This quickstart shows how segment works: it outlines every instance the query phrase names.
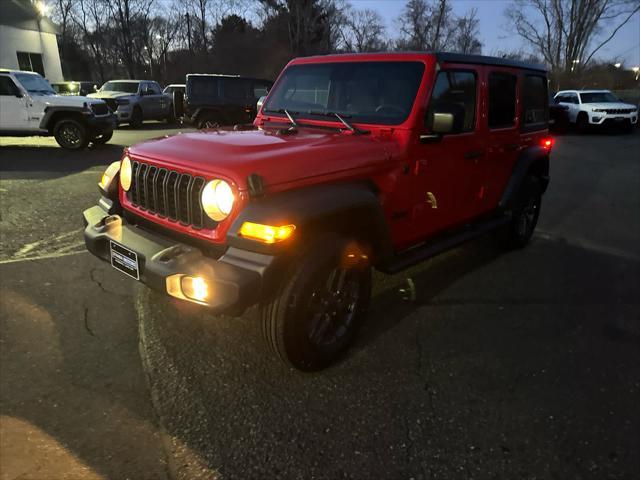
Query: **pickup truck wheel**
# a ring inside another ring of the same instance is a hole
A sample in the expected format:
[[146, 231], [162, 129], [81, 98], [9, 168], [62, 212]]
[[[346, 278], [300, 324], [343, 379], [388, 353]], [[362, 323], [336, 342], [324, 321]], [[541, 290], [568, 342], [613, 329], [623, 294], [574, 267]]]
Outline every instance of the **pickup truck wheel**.
[[79, 150], [85, 148], [88, 144], [90, 140], [87, 129], [82, 123], [72, 118], [64, 118], [57, 121], [53, 129], [54, 138], [61, 147], [71, 150]]
[[197, 129], [217, 128], [220, 124], [218, 118], [215, 114], [208, 113], [210, 114], [204, 114], [198, 117], [197, 124]]
[[142, 110], [138, 107], [134, 107], [129, 123], [129, 125], [133, 128], [138, 128], [142, 125], [143, 121], [143, 115]]
[[111, 139], [113, 135], [113, 131], [106, 133], [97, 135], [92, 139], [92, 143], [96, 145], [101, 145], [106, 143]]
[[349, 252], [351, 247], [346, 239], [335, 237], [325, 239], [307, 250], [295, 267], [290, 277], [284, 284], [276, 298], [260, 307], [265, 339], [273, 351], [287, 364], [303, 371], [315, 371], [326, 367], [338, 358], [353, 341], [365, 315], [369, 303], [371, 287], [371, 267], [357, 255]]
[[509, 248], [522, 248], [528, 244], [536, 227], [540, 212], [541, 204], [541, 190], [539, 181], [535, 176], [529, 175], [525, 179], [521, 187], [514, 207], [511, 221], [507, 226], [504, 232], [506, 246]]
[[174, 107], [172, 103], [169, 107], [169, 113], [165, 119], [167, 124], [174, 124], [176, 119], [175, 120]]

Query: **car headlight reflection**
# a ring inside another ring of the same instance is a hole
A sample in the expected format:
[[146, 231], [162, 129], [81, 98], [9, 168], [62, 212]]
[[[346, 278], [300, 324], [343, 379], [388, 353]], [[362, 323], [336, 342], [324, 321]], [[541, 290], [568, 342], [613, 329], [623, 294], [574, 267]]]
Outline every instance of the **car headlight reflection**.
[[120, 169], [120, 183], [122, 187], [125, 191], [129, 191], [131, 186], [132, 178], [132, 167], [131, 162], [128, 156], [125, 156], [122, 161]]
[[223, 180], [219, 179], [215, 179], [207, 183], [204, 188], [201, 195], [201, 200], [202, 206], [206, 214], [214, 221], [220, 221], [226, 218], [231, 211], [235, 200], [233, 192], [229, 184]]

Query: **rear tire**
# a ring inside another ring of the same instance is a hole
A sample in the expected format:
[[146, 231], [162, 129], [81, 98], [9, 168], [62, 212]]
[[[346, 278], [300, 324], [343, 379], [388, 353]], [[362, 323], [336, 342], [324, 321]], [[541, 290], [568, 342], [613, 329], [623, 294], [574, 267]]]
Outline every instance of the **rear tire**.
[[53, 129], [54, 138], [61, 147], [71, 150], [80, 150], [86, 148], [90, 140], [87, 129], [82, 123], [72, 118], [64, 118], [57, 121]]
[[165, 119], [166, 123], [172, 125], [170, 124], [174, 124], [176, 120], [174, 112], [174, 107], [172, 103], [169, 107], [169, 113]]
[[501, 239], [503, 244], [510, 249], [523, 248], [528, 244], [535, 230], [540, 213], [542, 192], [539, 179], [532, 175], [528, 175], [524, 180], [516, 198], [512, 213], [512, 219], [504, 228], [501, 233]]
[[205, 113], [198, 117], [197, 124], [197, 128], [199, 129], [218, 128], [220, 125], [217, 115], [210, 113]]
[[310, 246], [294, 265], [288, 277], [273, 299], [261, 305], [260, 310], [264, 336], [267, 344], [285, 364], [304, 371], [315, 371], [326, 367], [335, 361], [352, 343], [361, 324], [365, 317], [370, 298], [371, 286], [371, 268], [358, 253], [348, 258], [348, 252], [360, 252], [347, 239], [332, 235]]
[[129, 123], [129, 125], [133, 128], [139, 128], [142, 126], [143, 120], [143, 113], [140, 107], [134, 107]]

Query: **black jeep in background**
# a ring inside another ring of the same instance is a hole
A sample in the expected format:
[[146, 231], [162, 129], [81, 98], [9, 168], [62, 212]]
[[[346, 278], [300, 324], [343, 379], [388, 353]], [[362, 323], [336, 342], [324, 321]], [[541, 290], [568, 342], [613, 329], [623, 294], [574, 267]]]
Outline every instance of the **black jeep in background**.
[[257, 114], [256, 107], [259, 98], [266, 95], [274, 82], [268, 80], [228, 75], [200, 74], [188, 74], [186, 78], [186, 91], [184, 103], [184, 120], [200, 128], [251, 123]]

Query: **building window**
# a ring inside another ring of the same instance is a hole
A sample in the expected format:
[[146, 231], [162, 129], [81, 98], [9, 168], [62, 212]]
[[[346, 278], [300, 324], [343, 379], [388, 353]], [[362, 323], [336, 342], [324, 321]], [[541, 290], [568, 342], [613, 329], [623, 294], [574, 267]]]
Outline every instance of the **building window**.
[[20, 70], [27, 71], [37, 72], [44, 77], [45, 75], [42, 57], [41, 53], [17, 52], [17, 55], [19, 67]]

